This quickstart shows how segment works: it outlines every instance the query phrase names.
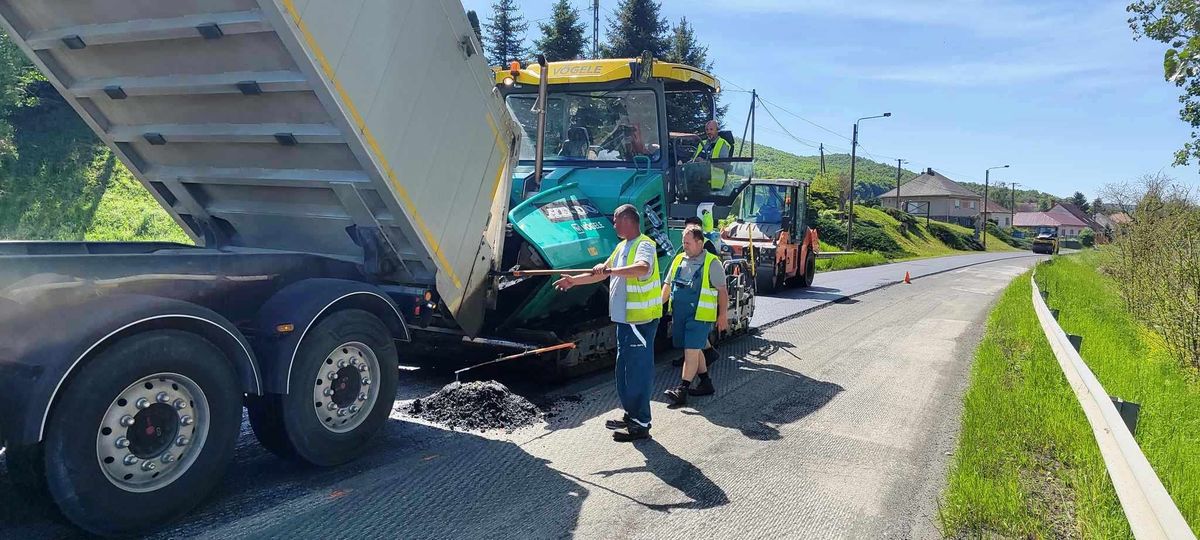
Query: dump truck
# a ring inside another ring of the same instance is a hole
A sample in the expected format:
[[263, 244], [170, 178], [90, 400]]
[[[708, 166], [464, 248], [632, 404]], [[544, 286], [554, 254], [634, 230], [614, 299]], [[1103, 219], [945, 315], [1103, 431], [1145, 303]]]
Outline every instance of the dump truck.
[[[709, 103], [720, 84], [704, 71], [643, 58], [490, 70], [459, 1], [357, 2], [270, 0], [6, 0], [0, 3], [0, 24], [46, 78], [194, 242], [0, 242], [0, 436], [11, 477], [29, 490], [46, 493], [69, 521], [94, 534], [117, 535], [143, 533], [187, 512], [215, 488], [232, 457], [244, 409], [259, 443], [275, 454], [322, 467], [355, 459], [389, 415], [399, 380], [399, 359], [418, 346], [455, 344], [530, 349], [546, 343], [579, 343], [572, 353], [553, 358], [553, 369], [576, 371], [610, 362], [615, 343], [599, 286], [553, 294], [546, 278], [521, 278], [513, 270], [568, 268], [602, 261], [616, 243], [607, 214], [623, 202], [637, 204], [663, 258], [673, 255], [683, 220], [705, 204], [722, 211], [753, 174], [745, 159], [683, 168], [674, 159], [689, 152], [667, 129], [670, 108]], [[575, 124], [528, 122], [535, 94], [550, 112], [616, 137], [590, 143], [579, 160], [574, 146], [535, 158], [527, 150], [567, 143]], [[735, 276], [735, 329], [746, 330], [753, 311], [752, 285]], [[539, 89], [529, 88], [540, 67], [552, 74]], [[726, 266], [736, 271], [744, 262], [729, 258]]]

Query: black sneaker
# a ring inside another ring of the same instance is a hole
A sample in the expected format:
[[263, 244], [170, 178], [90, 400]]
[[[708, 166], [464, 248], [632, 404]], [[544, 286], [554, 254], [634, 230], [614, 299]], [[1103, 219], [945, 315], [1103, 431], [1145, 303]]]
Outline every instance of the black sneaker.
[[715, 348], [707, 348], [702, 350], [702, 352], [705, 358], [706, 365], [711, 366], [715, 363], [720, 359], [720, 355]]
[[674, 406], [681, 406], [686, 404], [689, 391], [689, 388], [682, 385], [680, 385], [663, 392], [665, 394]]
[[629, 426], [623, 430], [613, 432], [613, 440], [619, 442], [630, 442], [642, 439], [646, 439], [650, 438], [650, 428], [631, 422]]
[[616, 420], [610, 419], [605, 422], [605, 428], [612, 430], [617, 430], [624, 429], [628, 426], [629, 422], [629, 415], [624, 415], [620, 420]]
[[694, 388], [689, 389], [688, 392], [691, 396], [705, 396], [715, 394], [715, 389], [711, 381], [711, 378], [707, 379], [701, 379]]

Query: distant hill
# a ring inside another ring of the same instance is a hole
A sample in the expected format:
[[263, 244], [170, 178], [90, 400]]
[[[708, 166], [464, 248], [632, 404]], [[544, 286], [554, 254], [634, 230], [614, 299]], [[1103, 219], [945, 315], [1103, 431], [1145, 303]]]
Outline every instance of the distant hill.
[[[820, 171], [820, 156], [801, 156], [760, 144], [755, 144], [756, 176], [767, 178], [792, 178], [806, 180], [810, 180]], [[855, 173], [855, 193], [860, 200], [873, 198], [895, 187], [896, 167], [874, 161], [859, 156]], [[850, 154], [827, 154], [825, 158], [826, 170], [833, 173], [850, 176]], [[915, 177], [918, 173], [901, 168], [902, 181]], [[742, 155], [748, 155], [748, 150]]]
[[[820, 156], [801, 156], [761, 144], [755, 144], [756, 175], [765, 178], [791, 178], [811, 180], [820, 169]], [[860, 200], [873, 198], [894, 188], [896, 179], [896, 166], [877, 162], [859, 155], [855, 173], [856, 185], [856, 195]], [[826, 170], [838, 174], [850, 175], [850, 156], [846, 154], [826, 154]], [[1063, 198], [1047, 193], [1030, 189], [1017, 189], [1016, 201], [1038, 203], [1045, 201], [1051, 204]], [[1008, 208], [1012, 192], [993, 183], [989, 192], [992, 199]], [[952, 179], [974, 192], [984, 195], [984, 184]], [[921, 172], [901, 168], [901, 186]], [[748, 155], [748, 147], [742, 155]]]

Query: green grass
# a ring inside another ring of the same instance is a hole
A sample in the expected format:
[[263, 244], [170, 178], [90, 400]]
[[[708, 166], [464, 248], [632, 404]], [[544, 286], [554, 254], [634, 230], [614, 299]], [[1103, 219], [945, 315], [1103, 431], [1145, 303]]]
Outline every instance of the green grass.
[[839, 256], [826, 259], [820, 259], [816, 262], [818, 271], [831, 271], [873, 266], [877, 265], [886, 264], [892, 262], [883, 255], [876, 252], [861, 252], [848, 255]]
[[85, 240], [102, 241], [129, 240], [153, 240], [172, 241], [191, 244], [191, 240], [144, 188], [124, 167], [118, 165], [118, 169], [112, 177], [106, 190], [97, 207], [85, 235]]
[[[855, 215], [857, 220], [867, 220], [882, 225], [885, 232], [899, 244], [904, 251], [911, 255], [902, 259], [911, 259], [970, 253], [970, 251], [955, 250], [934, 237], [926, 228], [924, 219], [918, 219], [916, 227], [906, 235], [902, 233], [899, 221], [881, 209], [862, 206], [855, 206]], [[987, 244], [987, 252], [1017, 251], [989, 233]], [[953, 224], [931, 221], [935, 223], [940, 223], [958, 233], [968, 236], [974, 233], [971, 229]]]
[[[56, 94], [45, 94], [37, 106], [16, 108], [6, 119], [13, 127], [11, 150], [0, 155], [0, 239], [49, 240], [165, 240], [191, 242], [185, 234], [79, 118]], [[51, 87], [43, 93], [55, 91]]]
[[[1032, 310], [1029, 273], [1019, 276], [1004, 292], [988, 319], [986, 334], [978, 350], [965, 400], [961, 436], [953, 461], [940, 517], [946, 536], [996, 534], [1013, 537], [1128, 538], [1132, 537], [1088, 424], [1051, 351]], [[1169, 356], [1160, 338], [1134, 321], [1118, 296], [1115, 283], [1095, 269], [1104, 254], [1090, 252], [1056, 259], [1052, 264], [1038, 266], [1039, 284], [1050, 293], [1050, 306], [1061, 310], [1061, 324], [1067, 332], [1084, 336], [1081, 354], [1109, 393], [1143, 405], [1136, 439], [1195, 531], [1200, 524], [1200, 385], [1194, 373]]]

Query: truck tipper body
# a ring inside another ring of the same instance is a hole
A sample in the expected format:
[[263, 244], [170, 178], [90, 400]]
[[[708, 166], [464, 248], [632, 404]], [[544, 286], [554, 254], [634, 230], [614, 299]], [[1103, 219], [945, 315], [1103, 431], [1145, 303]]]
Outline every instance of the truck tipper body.
[[221, 249], [262, 249], [311, 253], [354, 260], [379, 280], [435, 287], [441, 300], [463, 329], [478, 332], [485, 301], [483, 290], [501, 241], [508, 201], [493, 194], [507, 191], [518, 133], [496, 92], [458, 1], [366, 2], [218, 0], [118, 1], [13, 0], [5, 2], [4, 21], [13, 36], [66, 99], [198, 245]]

